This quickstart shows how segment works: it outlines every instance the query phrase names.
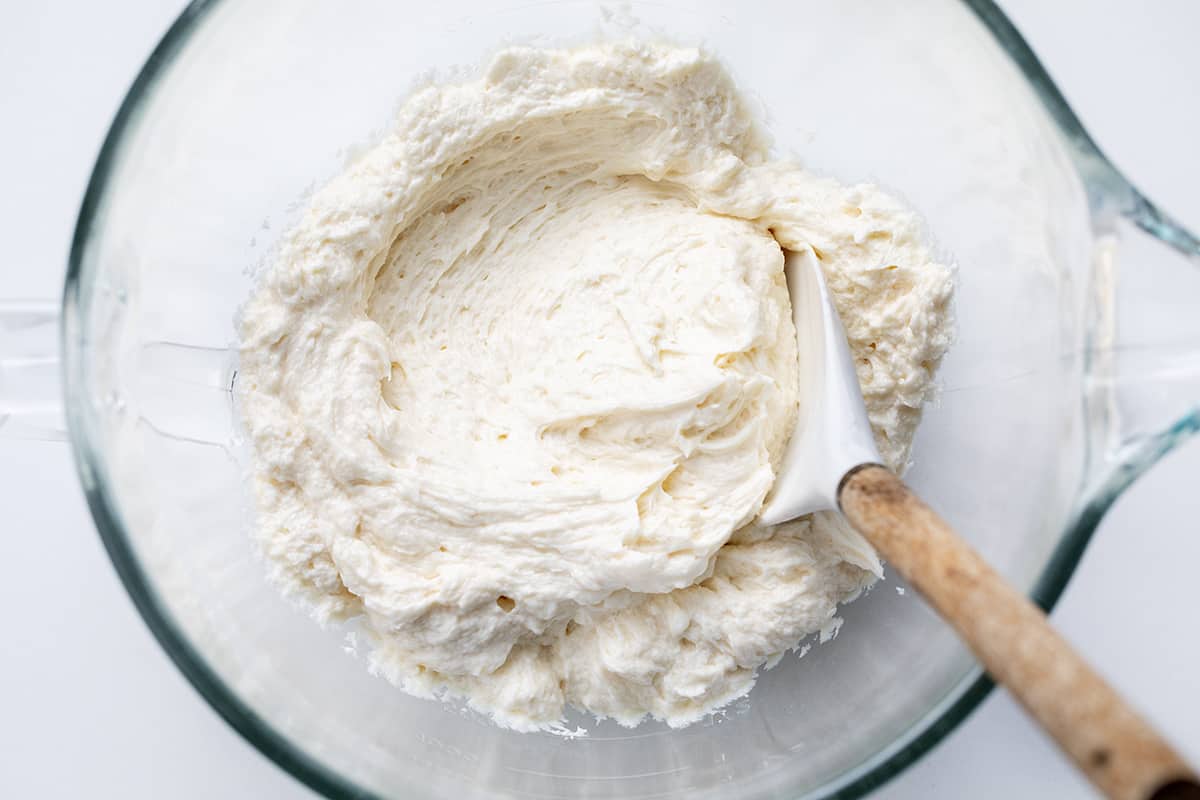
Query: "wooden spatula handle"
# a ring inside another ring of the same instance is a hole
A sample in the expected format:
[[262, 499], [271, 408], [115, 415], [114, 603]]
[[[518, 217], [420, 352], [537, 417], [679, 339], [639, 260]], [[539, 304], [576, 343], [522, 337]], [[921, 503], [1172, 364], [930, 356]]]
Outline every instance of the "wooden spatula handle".
[[1129, 707], [1051, 627], [1044, 613], [1007, 583], [937, 515], [888, 470], [878, 465], [863, 465], [847, 474], [839, 489], [839, 502], [846, 517], [958, 632], [995, 680], [1005, 686], [1106, 796], [1118, 800], [1189, 800], [1200, 797], [1200, 786], [1193, 771], [1154, 729]]

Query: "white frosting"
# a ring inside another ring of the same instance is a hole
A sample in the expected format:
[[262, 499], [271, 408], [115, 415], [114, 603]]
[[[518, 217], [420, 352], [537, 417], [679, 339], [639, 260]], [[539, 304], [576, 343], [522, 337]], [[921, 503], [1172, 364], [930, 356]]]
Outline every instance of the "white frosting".
[[846, 187], [767, 157], [768, 139], [720, 63], [700, 50], [624, 43], [573, 50], [508, 49], [473, 83], [427, 87], [406, 102], [389, 134], [316, 194], [243, 310], [239, 398], [253, 450], [258, 533], [276, 581], [310, 602], [321, 620], [360, 616], [373, 641], [372, 666], [407, 691], [425, 695], [447, 690], [517, 729], [545, 728], [560, 721], [566, 703], [631, 724], [648, 714], [683, 725], [750, 689], [757, 671], [812, 633], [835, 626], [837, 604], [854, 596], [881, 571], [872, 549], [831, 513], [766, 530], [753, 522], [773, 481], [795, 414], [799, 374], [780, 246], [816, 249], [846, 326], [882, 454], [901, 467], [949, 333], [950, 269], [932, 260], [914, 214], [872, 185]]

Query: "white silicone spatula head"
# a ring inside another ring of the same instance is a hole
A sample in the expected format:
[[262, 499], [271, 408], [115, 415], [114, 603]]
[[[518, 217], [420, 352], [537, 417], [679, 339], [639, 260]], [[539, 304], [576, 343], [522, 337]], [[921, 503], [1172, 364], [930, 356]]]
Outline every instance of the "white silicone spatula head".
[[819, 262], [811, 248], [800, 251], [785, 251], [785, 269], [797, 335], [800, 375], [798, 419], [772, 493], [759, 516], [763, 524], [777, 524], [816, 511], [837, 508], [837, 488], [843, 476], [856, 465], [880, 462], [844, 330], [830, 297]]

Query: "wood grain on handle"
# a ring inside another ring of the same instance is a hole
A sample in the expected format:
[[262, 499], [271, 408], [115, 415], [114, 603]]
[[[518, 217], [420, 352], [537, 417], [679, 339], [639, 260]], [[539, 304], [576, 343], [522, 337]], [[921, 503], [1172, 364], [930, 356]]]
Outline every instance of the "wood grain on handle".
[[846, 474], [837, 494], [844, 515], [959, 633], [994, 679], [1005, 685], [1100, 790], [1114, 800], [1200, 800], [1200, 787], [1195, 774], [1163, 738], [1126, 704], [1052, 628], [1043, 612], [1008, 584], [936, 514], [887, 469], [877, 465], [864, 465]]

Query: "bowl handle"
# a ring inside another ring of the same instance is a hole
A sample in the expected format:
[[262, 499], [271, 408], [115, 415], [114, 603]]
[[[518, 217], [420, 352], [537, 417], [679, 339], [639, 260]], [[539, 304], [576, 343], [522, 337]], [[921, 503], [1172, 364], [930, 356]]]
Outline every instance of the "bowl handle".
[[0, 438], [61, 441], [67, 438], [62, 399], [62, 388], [59, 352], [59, 304], [55, 301], [16, 300], [0, 302]]
[[[115, 395], [103, 401], [134, 415], [160, 435], [199, 444], [229, 447], [233, 437], [233, 385], [236, 374], [235, 353], [231, 348], [199, 346], [167, 341], [142, 341], [124, 364], [129, 377], [153, 388], [140, 394], [136, 408], [127, 406], [127, 399]], [[60, 340], [60, 307], [57, 301], [0, 301], [0, 439], [64, 441], [68, 438], [64, 402]]]
[[1200, 429], [1200, 239], [1165, 214], [1116, 174], [1092, 216], [1096, 232], [1087, 315], [1085, 353], [1085, 409], [1089, 439], [1089, 471], [1092, 498], [1110, 500], [1163, 456]]

